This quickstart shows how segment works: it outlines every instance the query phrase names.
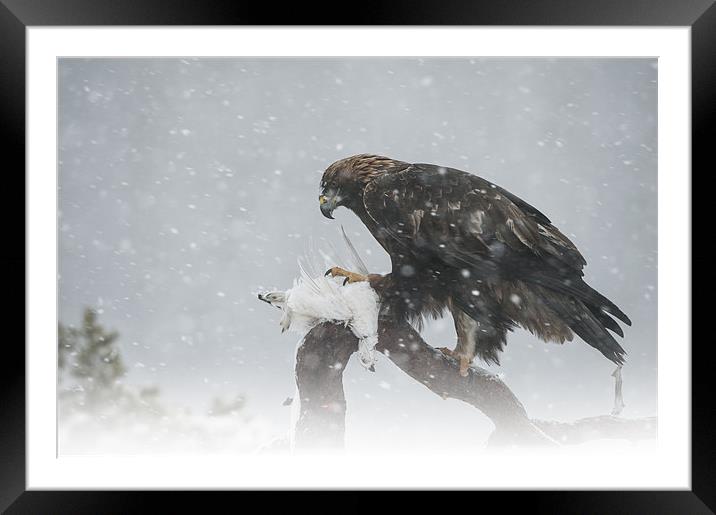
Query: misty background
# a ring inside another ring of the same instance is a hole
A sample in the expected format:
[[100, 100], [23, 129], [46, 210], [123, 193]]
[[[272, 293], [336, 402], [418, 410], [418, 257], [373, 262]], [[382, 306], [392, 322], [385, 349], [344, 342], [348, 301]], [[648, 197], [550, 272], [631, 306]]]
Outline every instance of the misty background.
[[[290, 287], [299, 270], [295, 261], [313, 246], [319, 249], [342, 248], [340, 228], [342, 224], [372, 273], [389, 272], [389, 257], [350, 211], [338, 209], [333, 222], [320, 215], [317, 186], [322, 172], [331, 162], [356, 153], [377, 153], [404, 161], [433, 163], [470, 171], [497, 183], [537, 207], [574, 241], [586, 258], [585, 280], [623, 309], [634, 323], [620, 342], [628, 353], [624, 375], [625, 418], [657, 414], [657, 67], [655, 59], [282, 58], [102, 59], [59, 59], [59, 318], [64, 327], [80, 327], [87, 307], [96, 310], [96, 323], [119, 334], [112, 344], [123, 361], [120, 383], [139, 392], [148, 390], [177, 413], [199, 417], [212, 415], [212, 405], [240, 398], [241, 423], [223, 422], [223, 432], [252, 432], [241, 451], [261, 446], [288, 433], [290, 409], [282, 401], [294, 395], [293, 358], [298, 335], [279, 331], [280, 312], [257, 300], [256, 292]], [[373, 375], [351, 360], [345, 374], [348, 449], [359, 450], [383, 446], [398, 450], [482, 446], [494, 426], [479, 411], [454, 399], [442, 400], [381, 356]], [[613, 364], [578, 338], [563, 345], [542, 342], [521, 328], [510, 334], [501, 366], [489, 367], [503, 378], [533, 417], [566, 421], [610, 412], [613, 401]], [[428, 324], [422, 335], [433, 345], [454, 347], [455, 333], [450, 316]], [[166, 423], [156, 441], [170, 437], [178, 425]]]

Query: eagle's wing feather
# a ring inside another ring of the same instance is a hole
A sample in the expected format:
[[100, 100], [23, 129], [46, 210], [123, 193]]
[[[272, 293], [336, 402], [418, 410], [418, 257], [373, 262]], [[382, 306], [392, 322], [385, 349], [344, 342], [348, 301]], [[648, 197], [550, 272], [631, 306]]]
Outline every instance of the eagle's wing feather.
[[581, 277], [585, 260], [571, 241], [552, 225], [546, 216], [514, 195], [482, 178], [459, 170], [423, 164], [416, 164], [399, 173], [387, 174], [370, 183], [364, 193], [364, 202], [367, 212], [384, 231], [398, 243], [410, 248], [418, 245], [449, 264], [491, 266], [484, 260], [493, 258], [506, 245], [511, 252], [530, 258], [535, 257], [557, 269], [567, 269]]
[[[469, 268], [482, 276], [518, 279], [575, 297], [595, 310], [608, 312], [630, 325], [631, 321], [615, 304], [582, 281], [585, 260], [574, 244], [555, 227], [546, 216], [518, 197], [482, 178], [459, 170], [424, 164], [413, 164], [401, 172], [382, 175], [367, 185], [363, 197], [365, 209], [375, 222], [379, 231], [396, 243], [401, 252], [424, 254], [450, 266]], [[391, 256], [395, 268], [395, 256]]]

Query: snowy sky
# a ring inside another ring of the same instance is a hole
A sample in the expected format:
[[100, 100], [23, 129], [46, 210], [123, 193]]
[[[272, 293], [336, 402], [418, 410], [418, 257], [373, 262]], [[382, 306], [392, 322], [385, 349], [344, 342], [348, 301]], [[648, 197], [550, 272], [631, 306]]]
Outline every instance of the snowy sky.
[[[622, 344], [628, 353], [624, 376], [625, 417], [656, 413], [657, 303], [657, 72], [655, 59], [463, 59], [369, 58], [243, 59], [61, 59], [59, 63], [59, 169], [60, 321], [77, 324], [84, 305], [102, 309], [100, 321], [120, 332], [121, 350], [129, 367], [128, 383], [159, 385], [167, 401], [205, 411], [212, 396], [247, 395], [249, 411], [273, 424], [278, 435], [288, 427], [289, 409], [280, 403], [293, 393], [294, 334], [280, 335], [278, 311], [256, 300], [256, 291], [288, 288], [297, 274], [296, 257], [306, 254], [310, 241], [327, 250], [330, 241], [340, 248], [341, 223], [373, 272], [388, 272], [390, 260], [352, 213], [340, 208], [331, 222], [320, 215], [317, 198], [320, 174], [331, 162], [355, 153], [371, 152], [406, 161], [434, 163], [474, 172], [504, 187], [536, 206], [578, 245], [588, 261], [585, 280], [620, 306], [634, 321]], [[447, 433], [484, 441], [492, 426], [478, 411], [453, 400], [444, 401], [411, 380], [381, 355], [375, 375], [351, 361], [346, 372], [349, 443], [355, 435], [380, 433], [387, 443], [404, 448]], [[563, 346], [543, 343], [521, 329], [510, 335], [499, 371], [533, 417], [565, 419], [608, 413], [612, 407], [612, 363], [578, 339]], [[436, 346], [454, 346], [454, 329], [450, 317], [429, 325], [423, 335]]]

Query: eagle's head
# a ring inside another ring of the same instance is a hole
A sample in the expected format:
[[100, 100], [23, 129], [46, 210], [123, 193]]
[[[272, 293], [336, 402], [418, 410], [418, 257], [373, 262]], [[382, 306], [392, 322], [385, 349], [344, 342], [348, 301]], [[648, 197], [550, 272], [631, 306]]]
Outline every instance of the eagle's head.
[[406, 167], [407, 163], [395, 160], [382, 156], [367, 154], [361, 154], [348, 157], [335, 162], [329, 166], [323, 174], [320, 185], [319, 203], [322, 214], [328, 218], [333, 219], [332, 212], [341, 205], [352, 209], [361, 205], [365, 186], [376, 178], [385, 174], [397, 171]]

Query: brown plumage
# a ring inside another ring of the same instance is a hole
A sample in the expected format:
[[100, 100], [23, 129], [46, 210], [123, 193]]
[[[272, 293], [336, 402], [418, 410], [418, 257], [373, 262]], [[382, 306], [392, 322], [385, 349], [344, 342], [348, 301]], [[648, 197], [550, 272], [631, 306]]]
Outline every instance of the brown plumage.
[[574, 244], [553, 225], [545, 215], [523, 200], [487, 180], [460, 170], [427, 164], [413, 164], [379, 156], [364, 154], [346, 158], [330, 165], [322, 177], [321, 211], [330, 218], [335, 207], [345, 206], [356, 214], [391, 257], [392, 272], [380, 279], [384, 291], [383, 314], [418, 322], [425, 316], [440, 317], [446, 309], [452, 312], [458, 337], [455, 354], [470, 361], [476, 355], [489, 362], [497, 362], [506, 342], [506, 333], [518, 324], [545, 341], [561, 342], [572, 340], [574, 332], [615, 363], [622, 364], [625, 352], [608, 331], [624, 336], [613, 316], [630, 325], [628, 317], [615, 305], [583, 282], [584, 258]]

